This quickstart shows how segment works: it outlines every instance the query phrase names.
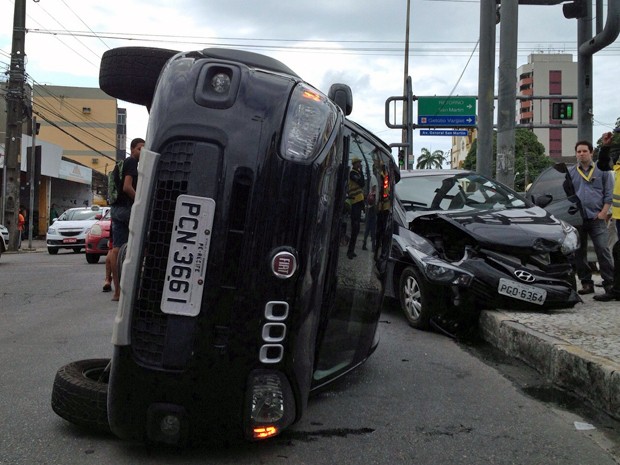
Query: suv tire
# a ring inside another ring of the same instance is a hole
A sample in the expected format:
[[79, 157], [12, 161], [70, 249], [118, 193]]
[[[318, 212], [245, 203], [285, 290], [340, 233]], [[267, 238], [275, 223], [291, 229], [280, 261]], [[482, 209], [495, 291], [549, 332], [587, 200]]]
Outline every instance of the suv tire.
[[73, 362], [62, 367], [57, 371], [53, 386], [51, 402], [52, 409], [62, 418], [76, 425], [88, 428], [95, 431], [110, 432], [107, 415], [107, 392], [109, 372], [108, 367], [111, 359], [88, 359]]
[[103, 55], [101, 60], [99, 78], [99, 86], [106, 94], [124, 101], [149, 107], [152, 101], [159, 76], [168, 59], [180, 52], [166, 49], [145, 47], [120, 47], [106, 51]]

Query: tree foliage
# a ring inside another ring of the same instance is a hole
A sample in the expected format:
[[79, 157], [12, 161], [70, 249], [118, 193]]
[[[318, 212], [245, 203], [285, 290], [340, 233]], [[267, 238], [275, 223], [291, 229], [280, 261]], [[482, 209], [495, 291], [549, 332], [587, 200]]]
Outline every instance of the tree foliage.
[[[615, 127], [613, 130], [613, 135], [612, 144], [615, 145], [620, 145], [620, 117], [616, 119]], [[602, 146], [602, 136], [597, 140], [596, 147], [599, 148]]]
[[[526, 185], [526, 153], [527, 155], [527, 184], [531, 183], [545, 168], [554, 164], [554, 160], [547, 156], [546, 157], [544, 145], [538, 141], [537, 137], [532, 131], [522, 128], [515, 129], [515, 190], [520, 191], [525, 191]], [[475, 140], [472, 145], [463, 164], [464, 169], [476, 170], [476, 162], [477, 140]], [[496, 168], [495, 163], [497, 152], [497, 134], [494, 130], [493, 137], [493, 148], [492, 167], [491, 172], [495, 173]]]
[[422, 148], [421, 153], [418, 159], [416, 166], [417, 169], [441, 169], [446, 159], [444, 152], [441, 150], [436, 150], [431, 153], [427, 148]]

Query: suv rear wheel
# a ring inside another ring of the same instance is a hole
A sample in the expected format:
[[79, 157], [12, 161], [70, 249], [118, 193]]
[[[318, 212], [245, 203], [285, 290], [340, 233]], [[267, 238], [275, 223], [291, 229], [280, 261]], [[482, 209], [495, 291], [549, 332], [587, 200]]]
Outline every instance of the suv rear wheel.
[[159, 76], [168, 59], [180, 52], [172, 50], [146, 47], [119, 47], [107, 51], [103, 54], [100, 66], [99, 83], [100, 87], [106, 94], [124, 101], [150, 107], [152, 101]]
[[109, 376], [108, 366], [111, 359], [88, 359], [73, 362], [60, 368], [57, 372], [53, 386], [51, 404], [53, 411], [66, 420], [74, 424], [98, 431], [110, 432], [107, 416], [107, 391]]

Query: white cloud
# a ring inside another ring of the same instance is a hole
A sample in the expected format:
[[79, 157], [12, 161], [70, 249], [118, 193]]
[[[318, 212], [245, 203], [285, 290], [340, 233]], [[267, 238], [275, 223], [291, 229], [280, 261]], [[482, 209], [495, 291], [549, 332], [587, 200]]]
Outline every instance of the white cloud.
[[[291, 2], [264, 0], [259, 3], [242, 0], [228, 0], [217, 5], [199, 0], [179, 0], [173, 4], [165, 0], [109, 0], [105, 2], [85, 2], [81, 0], [27, 0], [27, 29], [85, 31], [89, 28], [105, 35], [138, 35], [145, 40], [128, 41], [110, 37], [74, 37], [29, 32], [26, 39], [27, 71], [38, 83], [97, 87], [99, 56], [109, 47], [134, 45], [189, 50], [215, 46], [236, 47], [267, 54], [281, 60], [309, 82], [326, 93], [332, 82], [345, 82], [352, 87], [354, 94], [353, 118], [389, 142], [399, 142], [401, 131], [386, 128], [384, 108], [387, 97], [402, 95], [403, 85], [405, 24], [406, 2], [402, 0], [385, 0], [381, 2], [366, 0], [299, 0]], [[479, 35], [479, 2], [411, 0], [410, 48], [409, 69], [415, 95], [446, 95], [454, 88], [455, 95], [477, 95], [478, 55], [474, 55], [463, 73]], [[578, 21], [563, 18], [561, 6], [523, 6], [519, 7], [519, 42], [517, 67], [527, 62], [528, 54], [538, 51], [566, 51], [575, 54]], [[620, 113], [615, 96], [620, 65], [615, 44], [594, 56], [594, 138], [615, 122]], [[13, 12], [13, 0], [3, 0], [0, 9], [0, 67], [9, 61]], [[146, 134], [146, 110], [120, 102], [128, 111], [129, 138]], [[417, 131], [414, 136], [414, 153], [425, 147], [448, 150], [451, 139], [418, 136]]]

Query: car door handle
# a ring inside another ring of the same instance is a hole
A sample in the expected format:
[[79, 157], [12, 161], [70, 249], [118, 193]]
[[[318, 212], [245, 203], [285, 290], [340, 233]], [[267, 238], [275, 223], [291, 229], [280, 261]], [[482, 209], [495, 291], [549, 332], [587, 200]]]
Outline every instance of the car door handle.
[[575, 206], [570, 206], [568, 209], [568, 213], [572, 215], [573, 215], [579, 212], [579, 208]]

